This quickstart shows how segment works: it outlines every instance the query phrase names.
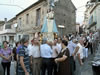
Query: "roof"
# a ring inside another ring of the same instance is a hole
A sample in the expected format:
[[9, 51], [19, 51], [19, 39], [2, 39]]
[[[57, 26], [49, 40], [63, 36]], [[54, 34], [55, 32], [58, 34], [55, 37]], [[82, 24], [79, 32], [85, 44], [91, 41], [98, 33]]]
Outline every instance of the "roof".
[[72, 1], [71, 0], [72, 6], [73, 6], [76, 11], [77, 9]]
[[11, 22], [17, 19], [15, 18], [17, 17], [13, 17], [13, 18], [8, 21], [9, 22]]
[[91, 0], [91, 2], [96, 2], [96, 0]]
[[31, 5], [22, 11], [15, 16], [18, 16], [24, 12], [35, 6], [40, 3], [44, 1], [47, 1], [45, 0], [40, 0], [35, 3]]
[[97, 3], [90, 12], [90, 15], [99, 4], [100, 6], [100, 3]]
[[0, 26], [4, 25], [5, 21], [0, 21]]

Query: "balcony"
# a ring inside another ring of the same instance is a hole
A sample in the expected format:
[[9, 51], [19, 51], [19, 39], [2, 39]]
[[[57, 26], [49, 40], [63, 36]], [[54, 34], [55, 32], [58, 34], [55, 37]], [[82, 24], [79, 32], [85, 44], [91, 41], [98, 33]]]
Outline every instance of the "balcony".
[[91, 0], [91, 2], [100, 2], [100, 0]]
[[13, 25], [9, 24], [4, 25], [6, 24], [3, 25], [3, 29], [4, 30], [0, 31], [0, 34], [15, 34], [16, 32], [16, 30]]
[[96, 2], [98, 0], [91, 0], [91, 2]]

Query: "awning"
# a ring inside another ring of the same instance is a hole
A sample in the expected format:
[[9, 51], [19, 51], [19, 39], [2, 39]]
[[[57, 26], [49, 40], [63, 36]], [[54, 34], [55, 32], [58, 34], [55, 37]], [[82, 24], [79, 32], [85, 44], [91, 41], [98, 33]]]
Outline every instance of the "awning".
[[89, 25], [88, 29], [89, 29], [97, 24], [97, 22], [93, 22], [93, 23]]

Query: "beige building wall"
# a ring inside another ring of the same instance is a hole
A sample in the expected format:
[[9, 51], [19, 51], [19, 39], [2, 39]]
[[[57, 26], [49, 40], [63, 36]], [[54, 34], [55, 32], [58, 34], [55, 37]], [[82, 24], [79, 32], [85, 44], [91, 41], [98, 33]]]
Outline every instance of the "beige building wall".
[[[34, 6], [21, 14], [15, 17], [17, 17], [18, 28], [17, 26], [17, 37], [20, 35], [22, 39], [23, 34], [24, 35], [29, 35], [30, 40], [33, 38], [36, 32], [40, 32], [41, 31], [41, 27], [42, 27], [44, 21], [44, 17], [47, 11], [46, 2], [44, 1]], [[37, 12], [36, 14], [37, 9], [39, 9], [40, 7], [40, 25], [38, 26], [36, 26], [36, 16]], [[29, 15], [29, 20], [28, 18], [29, 23], [26, 22], [27, 17], [26, 16], [28, 13]], [[19, 20], [21, 17], [21, 25], [19, 24]], [[21, 39], [16, 39], [19, 40]]]
[[[19, 39], [22, 38], [23, 35], [28, 35], [30, 40], [33, 38], [36, 32], [41, 32], [41, 30], [44, 20], [45, 17], [47, 12], [47, 4], [46, 0], [41, 0], [39, 1], [34, 4], [33, 5], [33, 6], [27, 8], [23, 11], [20, 13], [16, 15], [17, 19], [18, 26], [17, 27], [17, 40], [21, 40]], [[61, 34], [64, 35], [68, 33], [76, 32], [76, 12], [75, 14], [76, 9], [72, 2], [69, 0], [65, 1], [67, 0], [63, 0], [61, 1], [57, 1], [55, 4], [54, 12], [55, 18], [55, 19], [57, 26], [59, 33], [60, 36]], [[36, 17], [37, 13], [37, 9], [38, 9], [41, 8], [40, 15], [40, 25], [38, 26], [36, 26], [37, 16]], [[62, 30], [62, 34], [61, 31], [61, 30], [62, 29], [58, 28], [58, 25], [63, 25], [66, 27]], [[27, 25], [26, 20], [27, 19], [26, 15], [29, 14], [29, 19], [28, 17], [29, 22]], [[21, 26], [20, 23], [20, 21], [21, 22]], [[21, 17], [21, 21], [20, 20]]]

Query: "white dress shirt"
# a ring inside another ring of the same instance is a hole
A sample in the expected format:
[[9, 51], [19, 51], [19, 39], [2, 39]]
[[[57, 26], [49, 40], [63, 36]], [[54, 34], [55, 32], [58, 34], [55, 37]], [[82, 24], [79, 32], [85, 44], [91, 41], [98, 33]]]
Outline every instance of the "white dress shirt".
[[52, 58], [52, 54], [53, 50], [51, 48], [48, 44], [44, 44], [40, 46], [41, 56], [43, 58]]
[[58, 46], [56, 45], [57, 46], [52, 46], [53, 53], [52, 54], [52, 58], [56, 58], [60, 52]]
[[84, 47], [79, 43], [76, 45], [80, 48], [79, 49], [77, 53], [78, 54], [80, 54], [80, 58], [83, 59], [83, 51]]
[[32, 56], [34, 58], [39, 58], [40, 56], [40, 51], [39, 46], [35, 45], [31, 45], [28, 47], [29, 51], [29, 56]]
[[59, 52], [61, 52], [62, 48], [61, 43], [57, 43], [58, 49], [59, 47]]

